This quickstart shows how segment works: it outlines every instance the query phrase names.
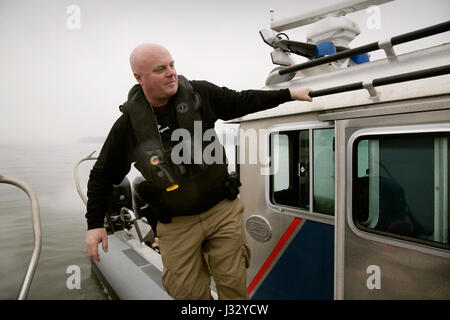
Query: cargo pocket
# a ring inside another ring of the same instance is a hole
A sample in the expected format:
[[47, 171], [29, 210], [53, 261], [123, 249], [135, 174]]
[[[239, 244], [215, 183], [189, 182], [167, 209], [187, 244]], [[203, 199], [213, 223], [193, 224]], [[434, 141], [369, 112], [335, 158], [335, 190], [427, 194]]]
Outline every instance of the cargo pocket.
[[242, 249], [242, 253], [244, 257], [245, 265], [246, 268], [248, 269], [250, 266], [251, 253], [250, 248], [248, 245], [247, 241], [244, 241], [244, 243]]

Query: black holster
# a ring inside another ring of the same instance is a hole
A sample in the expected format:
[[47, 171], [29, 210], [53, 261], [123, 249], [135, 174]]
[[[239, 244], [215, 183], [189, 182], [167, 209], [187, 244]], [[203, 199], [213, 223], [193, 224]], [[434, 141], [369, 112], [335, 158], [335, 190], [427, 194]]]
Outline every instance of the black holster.
[[239, 192], [239, 187], [242, 185], [236, 172], [231, 172], [228, 176], [225, 181], [225, 195], [227, 199], [232, 200], [236, 199], [236, 198], [240, 191]]
[[156, 219], [162, 223], [171, 223], [171, 215], [165, 210], [161, 206], [160, 200], [163, 192], [166, 191], [161, 190], [159, 186], [152, 183], [146, 180], [141, 182], [138, 186], [138, 192], [140, 196], [145, 202], [149, 204], [149, 206], [146, 213], [147, 217], [151, 217], [151, 219], [156, 226]]

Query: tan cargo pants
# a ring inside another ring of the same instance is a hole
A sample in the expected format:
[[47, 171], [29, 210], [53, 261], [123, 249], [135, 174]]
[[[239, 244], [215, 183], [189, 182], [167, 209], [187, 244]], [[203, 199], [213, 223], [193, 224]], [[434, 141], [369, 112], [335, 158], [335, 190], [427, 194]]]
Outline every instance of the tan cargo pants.
[[158, 222], [157, 230], [164, 269], [162, 276], [163, 285], [169, 294], [176, 299], [212, 299], [210, 291], [211, 274], [215, 281], [219, 299], [249, 299], [246, 287], [246, 269], [249, 265], [250, 253], [245, 237], [243, 218], [244, 207], [238, 197], [235, 200], [224, 200], [209, 210], [198, 215], [174, 217], [171, 223], [165, 224]]

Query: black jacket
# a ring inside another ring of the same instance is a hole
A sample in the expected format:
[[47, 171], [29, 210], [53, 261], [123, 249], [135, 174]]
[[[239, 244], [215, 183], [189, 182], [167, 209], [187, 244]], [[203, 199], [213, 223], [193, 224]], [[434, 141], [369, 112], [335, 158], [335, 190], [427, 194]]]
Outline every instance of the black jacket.
[[[129, 172], [132, 163], [136, 161], [136, 141], [127, 114], [122, 114], [112, 127], [90, 174], [88, 184], [88, 199], [86, 216], [89, 229], [103, 227], [104, 219], [108, 204], [108, 199], [111, 194], [113, 184], [119, 184]], [[292, 100], [288, 89], [266, 91], [262, 90], [247, 90], [239, 92], [223, 87], [219, 87], [206, 81], [189, 81], [195, 90], [202, 98], [202, 121], [205, 128], [212, 128], [217, 119], [227, 120], [243, 116], [247, 114], [275, 107], [280, 104]], [[195, 214], [205, 211], [225, 198], [221, 194], [225, 177], [226, 164], [222, 164], [223, 170], [214, 170], [214, 165], [202, 174], [186, 175], [183, 180], [178, 191], [165, 194], [159, 205], [163, 206], [163, 210], [169, 211], [170, 216]], [[170, 102], [164, 108], [173, 108]]]

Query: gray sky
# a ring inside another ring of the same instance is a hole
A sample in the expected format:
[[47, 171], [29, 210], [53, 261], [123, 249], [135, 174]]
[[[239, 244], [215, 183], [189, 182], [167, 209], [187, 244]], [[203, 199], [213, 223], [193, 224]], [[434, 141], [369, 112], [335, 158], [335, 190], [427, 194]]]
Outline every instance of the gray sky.
[[[271, 47], [264, 44], [258, 33], [260, 29], [269, 27], [269, 8], [275, 9], [275, 19], [285, 18], [338, 2], [329, 0], [306, 1], [302, 0], [208, 1], [170, 0], [166, 1], [122, 0], [0, 0], [0, 143], [72, 143], [85, 136], [106, 136], [115, 120], [120, 116], [119, 105], [125, 101], [128, 91], [135, 81], [131, 73], [128, 60], [131, 50], [140, 43], [153, 42], [162, 44], [170, 50], [175, 60], [177, 71], [191, 79], [203, 79], [238, 90], [262, 87], [269, 72], [275, 67], [270, 60]], [[355, 47], [449, 20], [450, 16], [450, 0], [398, 0], [381, 6], [381, 29], [368, 29], [366, 25], [369, 15], [365, 10], [346, 16], [359, 24], [362, 34], [349, 44]], [[397, 47], [396, 53], [407, 52], [424, 46], [435, 45], [450, 41], [449, 33]], [[80, 29], [69, 29], [66, 24], [71, 15], [66, 9], [71, 5], [80, 7]], [[286, 31], [292, 40], [304, 41], [308, 26]], [[382, 53], [373, 53], [372, 58], [379, 58]]]

